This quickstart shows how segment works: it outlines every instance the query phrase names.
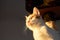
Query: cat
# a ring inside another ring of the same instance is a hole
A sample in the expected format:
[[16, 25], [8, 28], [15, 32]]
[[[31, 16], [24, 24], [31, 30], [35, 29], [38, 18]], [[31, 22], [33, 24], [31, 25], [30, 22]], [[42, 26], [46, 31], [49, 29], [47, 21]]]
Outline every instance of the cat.
[[58, 31], [57, 32], [53, 26], [52, 27], [53, 23], [52, 25], [53, 22], [52, 21], [46, 22], [45, 22], [40, 14], [40, 12], [35, 6], [33, 9], [33, 13], [28, 16], [24, 16], [26, 17], [26, 24], [27, 28], [33, 32], [33, 36], [34, 40], [60, 40], [60, 37]]

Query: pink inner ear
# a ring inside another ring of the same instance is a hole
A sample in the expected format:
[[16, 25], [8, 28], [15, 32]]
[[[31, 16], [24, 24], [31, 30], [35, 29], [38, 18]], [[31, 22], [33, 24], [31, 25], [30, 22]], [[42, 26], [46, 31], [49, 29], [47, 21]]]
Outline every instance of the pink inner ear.
[[35, 7], [33, 9], [33, 14], [37, 15], [41, 15], [40, 14], [39, 10]]

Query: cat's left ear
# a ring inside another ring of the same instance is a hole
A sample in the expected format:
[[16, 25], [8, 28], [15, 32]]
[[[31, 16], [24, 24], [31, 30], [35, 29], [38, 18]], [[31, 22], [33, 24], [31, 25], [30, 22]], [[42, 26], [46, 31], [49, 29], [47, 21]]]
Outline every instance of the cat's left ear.
[[33, 10], [33, 14], [40, 15], [40, 12], [38, 8], [34, 7]]
[[27, 19], [27, 16], [24, 17]]

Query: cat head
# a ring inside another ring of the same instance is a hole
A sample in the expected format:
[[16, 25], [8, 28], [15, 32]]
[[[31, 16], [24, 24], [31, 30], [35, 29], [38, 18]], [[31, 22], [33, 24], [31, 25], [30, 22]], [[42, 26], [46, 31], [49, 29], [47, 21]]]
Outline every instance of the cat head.
[[40, 12], [35, 6], [33, 9], [33, 13], [28, 16], [26, 16], [26, 24], [27, 28], [31, 29], [29, 30], [34, 30], [34, 28], [38, 28], [39, 25], [40, 27], [40, 23], [42, 25], [41, 23], [43, 23], [42, 16], [41, 18]]

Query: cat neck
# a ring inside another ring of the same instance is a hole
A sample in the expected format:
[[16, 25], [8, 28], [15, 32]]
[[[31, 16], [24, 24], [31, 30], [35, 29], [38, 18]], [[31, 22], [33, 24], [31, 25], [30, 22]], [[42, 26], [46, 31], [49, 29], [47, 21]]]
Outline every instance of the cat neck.
[[33, 30], [34, 33], [39, 33], [40, 32], [47, 33], [46, 26], [45, 25], [43, 26], [38, 27]]

